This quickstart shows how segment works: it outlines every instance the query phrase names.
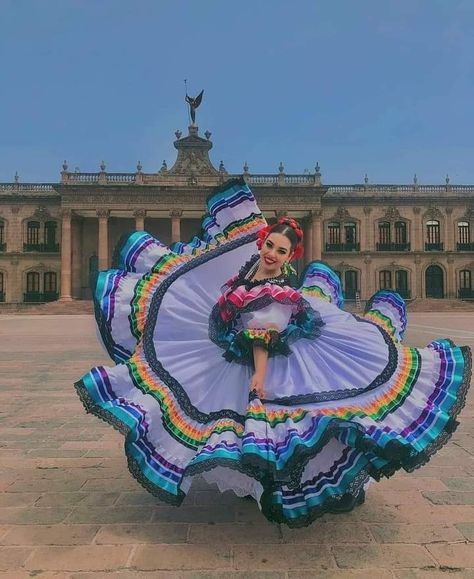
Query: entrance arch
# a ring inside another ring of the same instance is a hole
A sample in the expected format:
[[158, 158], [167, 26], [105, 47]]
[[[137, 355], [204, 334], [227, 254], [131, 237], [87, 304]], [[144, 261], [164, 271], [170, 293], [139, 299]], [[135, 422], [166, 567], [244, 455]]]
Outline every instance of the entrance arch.
[[444, 298], [444, 275], [443, 271], [441, 267], [437, 265], [431, 265], [426, 269], [425, 276], [425, 290], [427, 298]]

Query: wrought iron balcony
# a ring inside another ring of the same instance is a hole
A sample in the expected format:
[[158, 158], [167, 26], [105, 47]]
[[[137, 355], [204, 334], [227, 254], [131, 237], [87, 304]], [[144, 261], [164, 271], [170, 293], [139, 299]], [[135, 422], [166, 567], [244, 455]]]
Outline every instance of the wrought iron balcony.
[[386, 251], [401, 252], [410, 251], [410, 243], [377, 243], [376, 246], [377, 251]]
[[360, 251], [360, 243], [325, 243], [325, 251], [330, 252], [355, 252]]
[[43, 243], [34, 243], [36, 244], [28, 243], [23, 243], [23, 252], [30, 252], [53, 253], [60, 253], [60, 247], [59, 243], [50, 244], [52, 243], [45, 244]]
[[41, 303], [55, 301], [59, 298], [58, 292], [43, 292], [45, 293], [37, 292], [25, 292], [24, 295], [24, 303]]
[[469, 242], [471, 243], [457, 243], [457, 250], [460, 251], [474, 251], [474, 242]]
[[440, 242], [441, 243], [430, 243], [426, 242], [425, 245], [425, 251], [443, 251], [444, 249], [444, 243]]
[[461, 299], [474, 299], [474, 289], [468, 288], [462, 288], [458, 290], [459, 298]]

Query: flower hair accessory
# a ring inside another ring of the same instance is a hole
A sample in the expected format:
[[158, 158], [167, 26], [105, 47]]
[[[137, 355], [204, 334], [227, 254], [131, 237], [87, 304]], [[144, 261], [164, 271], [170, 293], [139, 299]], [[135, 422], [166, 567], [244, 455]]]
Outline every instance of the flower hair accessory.
[[261, 249], [265, 240], [277, 225], [286, 225], [294, 231], [297, 237], [298, 241], [295, 247], [290, 261], [301, 258], [304, 250], [303, 245], [303, 232], [297, 221], [295, 219], [288, 217], [283, 217], [279, 219], [275, 225], [268, 225], [257, 232], [257, 238], [256, 243], [259, 250]]

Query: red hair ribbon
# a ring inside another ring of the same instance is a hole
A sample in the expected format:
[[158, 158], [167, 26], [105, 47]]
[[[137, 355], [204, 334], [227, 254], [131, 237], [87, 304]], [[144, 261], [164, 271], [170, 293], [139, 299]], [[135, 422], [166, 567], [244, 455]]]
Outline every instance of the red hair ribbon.
[[258, 249], [261, 249], [265, 240], [277, 225], [282, 224], [289, 226], [295, 233], [298, 239], [298, 241], [293, 251], [290, 261], [302, 257], [304, 251], [303, 242], [303, 232], [297, 221], [295, 219], [288, 217], [283, 217], [278, 219], [276, 224], [267, 226], [258, 231], [256, 244]]

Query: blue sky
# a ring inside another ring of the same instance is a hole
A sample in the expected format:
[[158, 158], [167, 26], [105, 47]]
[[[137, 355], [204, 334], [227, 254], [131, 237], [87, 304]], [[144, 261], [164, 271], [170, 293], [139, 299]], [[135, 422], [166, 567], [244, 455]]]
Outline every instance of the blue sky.
[[320, 161], [324, 183], [360, 183], [366, 172], [373, 183], [407, 183], [416, 171], [420, 183], [443, 183], [447, 172], [453, 183], [474, 183], [474, 34], [474, 2], [467, 0], [243, 0], [232, 2], [224, 0], [0, 0], [0, 182], [11, 181], [16, 170], [22, 181], [57, 181], [63, 160], [83, 171], [96, 171], [103, 158], [109, 171], [133, 172], [139, 158], [146, 173], [158, 170], [164, 158], [170, 167], [175, 159], [174, 130], [187, 130], [188, 118], [184, 98], [184, 77], [193, 96], [204, 88], [204, 100], [196, 115], [201, 133], [210, 129], [214, 145], [211, 156], [216, 166], [222, 158], [228, 171], [239, 174], [245, 160], [253, 173], [274, 173], [282, 160], [287, 173], [302, 173]]

